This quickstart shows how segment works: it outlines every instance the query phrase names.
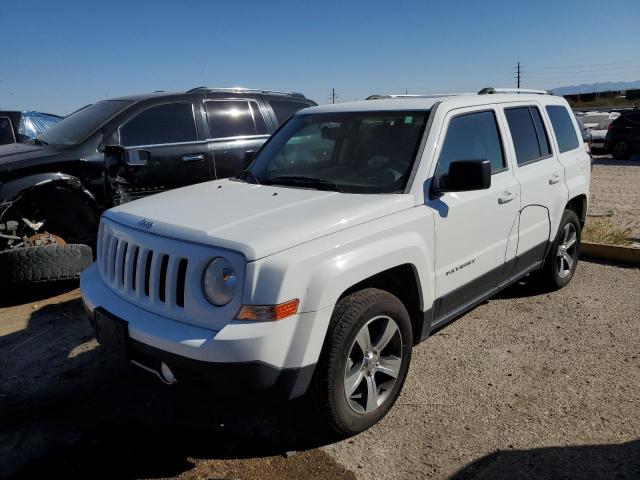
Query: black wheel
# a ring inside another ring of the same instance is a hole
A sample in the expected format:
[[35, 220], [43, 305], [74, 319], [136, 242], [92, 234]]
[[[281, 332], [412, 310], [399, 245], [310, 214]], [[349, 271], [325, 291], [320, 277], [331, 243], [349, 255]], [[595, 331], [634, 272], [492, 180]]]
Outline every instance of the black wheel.
[[614, 142], [611, 149], [612, 154], [615, 159], [624, 160], [629, 158], [630, 154], [630, 145], [625, 139], [621, 139]]
[[564, 210], [558, 231], [541, 272], [540, 279], [544, 286], [552, 290], [556, 290], [562, 288], [570, 282], [575, 272], [577, 266], [579, 254], [581, 238], [581, 226], [577, 215], [574, 211], [568, 210]]
[[8, 287], [22, 286], [34, 283], [42, 283], [73, 279], [77, 279], [82, 271], [91, 264], [93, 260], [92, 249], [86, 245], [76, 244], [52, 244], [32, 247], [14, 248], [0, 252], [0, 283]]
[[314, 375], [313, 393], [319, 409], [327, 423], [334, 431], [344, 435], [350, 435], [366, 430], [384, 417], [394, 404], [403, 386], [409, 366], [413, 342], [410, 318], [405, 307], [398, 298], [383, 290], [368, 288], [349, 295], [339, 301], [335, 308], [319, 362]]

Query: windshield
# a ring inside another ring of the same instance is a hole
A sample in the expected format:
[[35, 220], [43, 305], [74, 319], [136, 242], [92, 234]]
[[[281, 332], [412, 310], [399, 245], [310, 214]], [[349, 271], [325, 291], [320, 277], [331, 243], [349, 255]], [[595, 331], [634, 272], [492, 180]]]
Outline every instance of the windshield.
[[68, 145], [74, 145], [78, 143], [100, 126], [107, 120], [130, 104], [130, 101], [122, 100], [105, 100], [85, 107], [70, 115], [37, 136], [36, 139], [49, 144]]
[[363, 112], [303, 114], [292, 117], [268, 142], [259, 153], [248, 170], [240, 177], [263, 184], [334, 190], [350, 193], [390, 193], [401, 192], [405, 187], [413, 165], [428, 116], [430, 111], [384, 111], [380, 112]]

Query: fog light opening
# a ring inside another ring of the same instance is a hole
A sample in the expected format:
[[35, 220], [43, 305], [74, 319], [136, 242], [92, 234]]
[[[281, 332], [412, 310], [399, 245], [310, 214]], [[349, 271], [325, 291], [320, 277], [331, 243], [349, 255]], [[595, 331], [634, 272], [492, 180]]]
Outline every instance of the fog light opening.
[[168, 365], [163, 362], [162, 361], [160, 368], [160, 373], [162, 378], [165, 382], [169, 384], [173, 384], [177, 383], [177, 380], [175, 376], [171, 370]]

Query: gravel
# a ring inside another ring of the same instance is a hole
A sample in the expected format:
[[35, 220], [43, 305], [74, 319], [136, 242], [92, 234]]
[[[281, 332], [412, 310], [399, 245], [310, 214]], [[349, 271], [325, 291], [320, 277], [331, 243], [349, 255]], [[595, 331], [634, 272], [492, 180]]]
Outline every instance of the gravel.
[[613, 216], [618, 223], [631, 223], [633, 237], [640, 240], [640, 157], [633, 157], [637, 160], [628, 160], [620, 161], [604, 156], [596, 156], [592, 176], [590, 195], [589, 215], [604, 216]]
[[[327, 478], [338, 479], [449, 478], [640, 478], [640, 270], [590, 262], [580, 262], [574, 282], [558, 293], [541, 293], [526, 284], [514, 286], [437, 333], [416, 348], [407, 382], [398, 403], [379, 425], [357, 436], [342, 441], [324, 433], [304, 401], [273, 404], [256, 397], [224, 402], [216, 391], [164, 386], [149, 374], [125, 365], [96, 344], [82, 310], [77, 290], [47, 298], [22, 299], [22, 305], [0, 307], [0, 465], [0, 477], [121, 478], [235, 478], [246, 479]], [[20, 303], [17, 299], [4, 299], [5, 305]]]

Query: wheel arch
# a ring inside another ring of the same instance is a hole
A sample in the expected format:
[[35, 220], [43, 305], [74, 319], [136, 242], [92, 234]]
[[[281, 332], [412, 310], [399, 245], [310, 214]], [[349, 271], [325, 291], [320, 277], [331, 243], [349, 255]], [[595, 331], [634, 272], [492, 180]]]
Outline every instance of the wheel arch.
[[[47, 197], [51, 196], [54, 200], [64, 195], [83, 203], [81, 210], [99, 219], [99, 209], [96, 199], [92, 193], [86, 189], [80, 180], [75, 176], [59, 172], [32, 174], [6, 183], [0, 187], [0, 222], [4, 221], [7, 214], [14, 207], [28, 201], [38, 201], [37, 196], [41, 195]], [[55, 200], [51, 204], [56, 205]], [[47, 208], [52, 206], [47, 204]]]
[[581, 194], [574, 197], [568, 201], [565, 207], [566, 210], [571, 210], [575, 212], [579, 219], [581, 228], [583, 228], [585, 223], [587, 210], [587, 198], [586, 194]]
[[422, 290], [420, 280], [416, 266], [410, 263], [406, 263], [382, 271], [360, 281], [344, 290], [337, 301], [355, 292], [368, 288], [376, 288], [387, 292], [395, 296], [403, 303], [409, 314], [412, 325], [414, 344], [417, 344], [423, 336], [424, 318], [423, 312], [424, 308], [424, 303]]

